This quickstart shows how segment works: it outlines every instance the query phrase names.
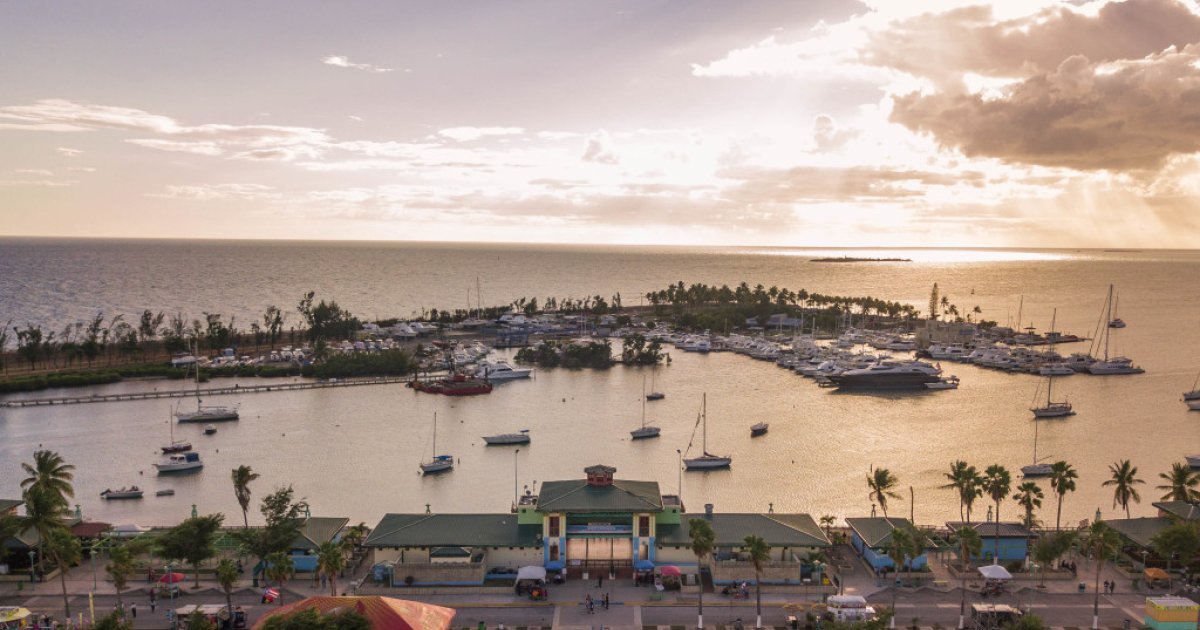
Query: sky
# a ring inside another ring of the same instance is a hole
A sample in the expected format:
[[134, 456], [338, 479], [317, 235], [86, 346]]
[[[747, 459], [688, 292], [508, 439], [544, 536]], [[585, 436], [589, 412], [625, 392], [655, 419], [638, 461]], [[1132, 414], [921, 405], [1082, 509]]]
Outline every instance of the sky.
[[792, 246], [1200, 247], [1200, 7], [1180, 0], [1010, 0], [985, 5], [971, 0], [756, 1], [568, 0], [403, 2], [282, 0], [244, 3], [67, 0], [0, 3], [0, 235], [29, 236], [459, 241]]

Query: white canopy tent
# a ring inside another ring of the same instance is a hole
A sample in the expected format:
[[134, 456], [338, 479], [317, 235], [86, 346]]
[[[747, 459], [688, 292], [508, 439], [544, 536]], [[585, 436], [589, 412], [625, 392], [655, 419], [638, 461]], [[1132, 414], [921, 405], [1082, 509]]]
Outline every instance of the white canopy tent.
[[518, 568], [517, 580], [538, 580], [545, 581], [547, 574], [545, 568], [536, 566], [527, 566]]
[[1012, 580], [1012, 575], [1003, 566], [997, 565], [986, 565], [978, 568], [979, 573], [986, 579], [993, 580]]

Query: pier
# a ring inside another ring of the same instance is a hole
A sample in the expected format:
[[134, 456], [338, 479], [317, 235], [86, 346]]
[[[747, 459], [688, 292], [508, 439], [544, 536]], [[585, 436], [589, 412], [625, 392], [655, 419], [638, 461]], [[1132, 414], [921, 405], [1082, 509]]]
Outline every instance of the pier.
[[96, 394], [84, 396], [67, 396], [59, 397], [0, 401], [0, 408], [15, 408], [144, 400], [199, 397], [318, 389], [372, 385], [405, 384], [413, 380], [413, 376], [397, 376], [360, 379], [338, 379], [243, 386], [239, 385], [192, 390], [179, 389], [163, 391], [136, 392], [113, 394]]

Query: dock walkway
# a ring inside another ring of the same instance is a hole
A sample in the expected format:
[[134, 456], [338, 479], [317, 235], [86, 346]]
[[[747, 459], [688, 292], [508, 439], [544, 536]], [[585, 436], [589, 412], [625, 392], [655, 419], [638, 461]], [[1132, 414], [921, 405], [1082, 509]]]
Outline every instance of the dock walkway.
[[177, 389], [162, 391], [134, 392], [30, 399], [0, 400], [0, 408], [15, 408], [111, 402], [194, 397], [198, 393], [200, 397], [331, 388], [372, 385], [405, 384], [414, 379], [410, 376], [368, 378], [364, 379], [349, 379], [311, 380], [300, 382], [277, 383], [257, 385], [237, 385], [226, 387], [216, 387], [197, 390]]

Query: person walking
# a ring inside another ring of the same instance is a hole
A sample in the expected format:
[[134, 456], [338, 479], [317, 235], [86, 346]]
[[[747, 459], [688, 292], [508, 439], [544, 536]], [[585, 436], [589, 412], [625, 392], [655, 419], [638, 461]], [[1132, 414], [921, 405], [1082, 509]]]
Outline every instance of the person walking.
[[133, 619], [137, 619], [137, 608], [136, 603], [132, 603], [130, 607], [130, 612]]
[[603, 608], [606, 610], [610, 609], [609, 608], [609, 594], [606, 592], [603, 597]]

